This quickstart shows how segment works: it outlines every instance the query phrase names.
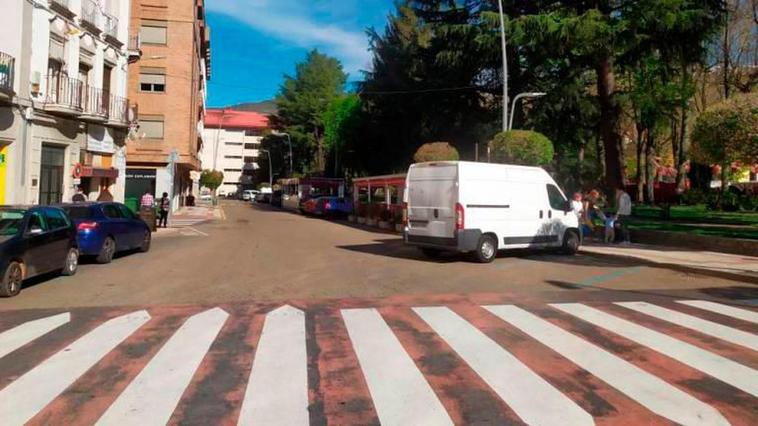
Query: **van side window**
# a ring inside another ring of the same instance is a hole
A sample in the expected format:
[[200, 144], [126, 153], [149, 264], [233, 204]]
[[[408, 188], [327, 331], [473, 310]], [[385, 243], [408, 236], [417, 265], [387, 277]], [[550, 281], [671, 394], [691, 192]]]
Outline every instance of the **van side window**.
[[566, 201], [559, 189], [555, 185], [547, 184], [547, 190], [549, 202], [552, 209], [557, 210], [563, 210], [566, 203]]

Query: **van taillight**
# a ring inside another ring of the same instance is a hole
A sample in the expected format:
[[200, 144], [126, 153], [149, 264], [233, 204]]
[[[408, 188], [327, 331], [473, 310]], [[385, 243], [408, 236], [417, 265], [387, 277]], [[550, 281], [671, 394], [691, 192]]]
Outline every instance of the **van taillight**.
[[81, 222], [77, 227], [78, 232], [79, 231], [83, 231], [92, 230], [96, 229], [98, 225], [97, 222]]
[[459, 203], [456, 203], [455, 209], [456, 215], [456, 230], [463, 230], [465, 227], [465, 215], [463, 206]]
[[403, 226], [407, 226], [408, 224], [408, 203], [406, 202], [405, 201], [402, 205], [402, 220]]

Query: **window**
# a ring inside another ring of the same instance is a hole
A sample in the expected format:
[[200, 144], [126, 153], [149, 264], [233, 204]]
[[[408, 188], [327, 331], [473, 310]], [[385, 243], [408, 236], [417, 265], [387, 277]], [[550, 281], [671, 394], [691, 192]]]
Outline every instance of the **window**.
[[112, 219], [118, 219], [122, 217], [120, 212], [117, 206], [113, 204], [107, 204], [102, 207], [104, 215], [109, 218]]
[[251, 150], [256, 149], [256, 145], [258, 144], [252, 143], [245, 143], [244, 145], [244, 149], [249, 150]]
[[145, 135], [145, 138], [154, 139], [163, 139], [164, 135], [164, 123], [163, 118], [150, 117], [148, 118], [140, 118], [140, 129], [139, 131]]
[[152, 44], [167, 45], [167, 30], [165, 22], [157, 21], [143, 21], [140, 31], [141, 42], [147, 44]]
[[231, 169], [224, 169], [224, 172], [240, 172], [243, 170], [239, 169], [233, 169], [229, 168]]
[[136, 217], [134, 213], [126, 206], [122, 204], [118, 204], [115, 206], [117, 206], [120, 212], [122, 217], [129, 219], [136, 219]]
[[256, 157], [246, 156], [244, 158], [244, 163], [254, 163], [256, 159], [254, 158]]
[[50, 229], [55, 230], [66, 228], [71, 225], [70, 224], [64, 213], [60, 210], [56, 209], [45, 209], [44, 214]]
[[225, 145], [230, 146], [241, 146], [244, 144], [240, 142], [226, 142]]
[[166, 89], [166, 76], [162, 74], [140, 73], [140, 90], [143, 92], [164, 93]]
[[31, 213], [27, 227], [27, 232], [37, 231], [38, 232], [46, 232], [47, 228], [46, 222], [43, 217], [38, 211]]
[[15, 210], [0, 210], [0, 236], [10, 236], [18, 234], [20, 231], [24, 215], [23, 211]]
[[88, 219], [92, 217], [92, 215], [89, 207], [85, 206], [77, 206], [75, 207], [66, 207], [65, 209], [70, 218], [75, 220], [82, 219]]
[[245, 130], [245, 136], [261, 136], [262, 132], [260, 129], [249, 129]]
[[564, 210], [566, 204], [566, 200], [559, 189], [554, 185], [548, 183], [547, 188], [548, 197], [551, 208], [555, 210]]
[[242, 159], [242, 156], [226, 155], [228, 156], [225, 156], [226, 159]]

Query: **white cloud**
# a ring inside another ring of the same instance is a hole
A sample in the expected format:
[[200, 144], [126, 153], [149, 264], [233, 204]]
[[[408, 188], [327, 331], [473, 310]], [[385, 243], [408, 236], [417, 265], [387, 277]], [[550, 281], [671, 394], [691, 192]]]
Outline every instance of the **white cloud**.
[[278, 39], [306, 48], [317, 48], [340, 59], [346, 71], [355, 77], [360, 69], [369, 69], [371, 56], [367, 50], [368, 41], [363, 31], [348, 30], [331, 23], [321, 23], [309, 15], [309, 1], [295, 0], [207, 0], [206, 5], [212, 11], [235, 17], [256, 29]]

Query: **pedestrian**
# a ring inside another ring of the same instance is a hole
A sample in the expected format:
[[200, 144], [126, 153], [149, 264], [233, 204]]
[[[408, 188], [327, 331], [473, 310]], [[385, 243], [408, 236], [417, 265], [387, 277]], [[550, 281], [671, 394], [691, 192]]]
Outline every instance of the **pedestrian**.
[[87, 201], [87, 198], [83, 191], [82, 187], [81, 186], [77, 186], [76, 191], [72, 198], [72, 202], [75, 203], [82, 203]]
[[162, 223], [164, 228], [167, 228], [167, 222], [170, 206], [170, 200], [167, 192], [164, 192], [161, 199], [159, 201], [159, 214], [160, 214], [158, 222], [158, 228]]
[[154, 198], [152, 194], [151, 194], [149, 190], [146, 190], [146, 191], [142, 196], [140, 200], [140, 207], [143, 208], [153, 208], [154, 206]]
[[579, 192], [573, 193], [573, 198], [571, 202], [571, 206], [572, 210], [577, 217], [580, 222], [581, 222], [583, 216], [584, 210], [583, 195]]
[[616, 200], [617, 212], [615, 217], [616, 221], [619, 225], [623, 239], [623, 244], [628, 245], [630, 242], [630, 236], [628, 226], [628, 222], [632, 212], [632, 203], [631, 198], [627, 192], [621, 187], [616, 188]]
[[103, 187], [97, 199], [98, 202], [110, 202], [114, 201], [114, 197], [113, 196], [110, 192], [107, 187]]

